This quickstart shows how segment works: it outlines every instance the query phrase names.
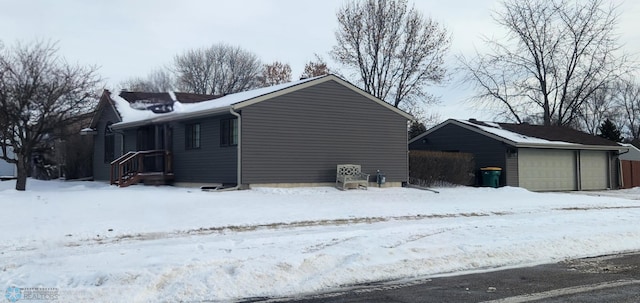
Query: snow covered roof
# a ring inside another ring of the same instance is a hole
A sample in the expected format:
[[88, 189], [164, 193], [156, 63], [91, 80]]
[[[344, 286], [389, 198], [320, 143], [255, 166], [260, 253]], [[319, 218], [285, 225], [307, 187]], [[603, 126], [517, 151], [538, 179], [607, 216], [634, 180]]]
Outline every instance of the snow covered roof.
[[448, 124], [454, 124], [467, 129], [477, 132], [515, 147], [529, 147], [546, 148], [569, 149], [619, 150], [626, 149], [615, 142], [599, 137], [565, 127], [557, 126], [550, 126], [489, 122], [475, 120], [449, 119], [410, 141], [410, 143], [414, 142], [434, 131]]
[[221, 97], [213, 96], [213, 99], [199, 102], [192, 102], [188, 103], [180, 101], [179, 93], [175, 93], [175, 99], [172, 111], [163, 113], [159, 113], [148, 110], [142, 110], [131, 107], [132, 103], [124, 98], [119, 94], [111, 93], [110, 96], [122, 120], [121, 122], [115, 123], [112, 127], [116, 129], [120, 129], [144, 124], [165, 122], [175, 120], [194, 118], [218, 113], [227, 112], [232, 108], [239, 109], [273, 97], [325, 81], [334, 80], [359, 92], [395, 112], [406, 117], [408, 119], [412, 119], [412, 116], [364, 92], [347, 82], [334, 75], [325, 75], [258, 89], [226, 95]]

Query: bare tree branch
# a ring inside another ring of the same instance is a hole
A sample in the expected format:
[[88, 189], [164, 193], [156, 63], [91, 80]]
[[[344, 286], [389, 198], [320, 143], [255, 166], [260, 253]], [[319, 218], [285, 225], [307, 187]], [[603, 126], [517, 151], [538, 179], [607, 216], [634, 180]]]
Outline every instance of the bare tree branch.
[[315, 61], [310, 61], [305, 64], [304, 70], [300, 78], [310, 78], [324, 75], [332, 73], [324, 59], [317, 54], [313, 54], [315, 55]]
[[[487, 54], [477, 54], [478, 59], [471, 62], [467, 60], [463, 63], [469, 74], [467, 81], [477, 82], [478, 98], [486, 102], [496, 102], [509, 108], [508, 113], [513, 116], [532, 115], [519, 110], [521, 106], [537, 109], [533, 116], [539, 116], [545, 125], [577, 125], [581, 116], [588, 111], [585, 107], [587, 102], [595, 101], [594, 95], [599, 95], [599, 91], [606, 90], [610, 83], [629, 70], [630, 62], [624, 54], [619, 55], [620, 47], [617, 43], [616, 29], [618, 18], [615, 6], [606, 6], [602, 0], [571, 1], [563, 0], [505, 0], [502, 4], [502, 10], [495, 13], [494, 18], [498, 24], [507, 29], [508, 35], [502, 40], [486, 40], [490, 50]], [[490, 93], [494, 87], [486, 85], [495, 75], [502, 75], [505, 90], [519, 93], [511, 95], [510, 101]], [[488, 73], [477, 73], [485, 69]]]
[[238, 47], [234, 47], [224, 44], [216, 44], [208, 48], [190, 50], [174, 58], [174, 65], [173, 69], [176, 75], [178, 88], [182, 91], [201, 94], [220, 95], [234, 93], [251, 89], [259, 86], [257, 79], [262, 70], [262, 65], [255, 55]]
[[417, 106], [415, 102], [408, 102], [409, 98], [426, 102], [436, 100], [425, 93], [424, 87], [430, 84], [441, 84], [445, 79], [444, 57], [450, 46], [450, 38], [445, 28], [435, 21], [425, 17], [412, 7], [408, 9], [406, 0], [367, 0], [367, 1], [350, 1], [337, 12], [339, 28], [336, 32], [336, 43], [331, 52], [333, 58], [345, 66], [357, 72], [360, 83], [365, 91], [398, 107], [408, 110], [410, 106]]
[[[57, 51], [55, 43], [45, 42], [37, 42], [24, 45], [18, 43], [15, 47], [6, 49], [0, 56], [0, 145], [2, 152], [0, 159], [17, 164], [18, 178], [16, 185], [16, 190], [25, 190], [32, 152], [46, 135], [53, 135], [54, 131], [77, 121], [82, 114], [90, 112], [95, 104], [96, 97], [94, 93], [100, 80], [96, 74], [96, 68], [71, 65], [56, 55]], [[8, 157], [6, 150], [10, 145], [14, 150], [15, 158]]]
[[291, 82], [291, 68], [288, 63], [283, 63], [276, 61], [271, 64], [265, 64], [263, 68], [262, 74], [258, 78], [258, 80], [263, 87], [271, 86], [283, 83]]
[[157, 69], [148, 74], [146, 78], [132, 78], [125, 81], [120, 84], [121, 89], [131, 91], [158, 92], [167, 92], [175, 90], [176, 85], [175, 83], [176, 81], [173, 76], [170, 72], [164, 69]]

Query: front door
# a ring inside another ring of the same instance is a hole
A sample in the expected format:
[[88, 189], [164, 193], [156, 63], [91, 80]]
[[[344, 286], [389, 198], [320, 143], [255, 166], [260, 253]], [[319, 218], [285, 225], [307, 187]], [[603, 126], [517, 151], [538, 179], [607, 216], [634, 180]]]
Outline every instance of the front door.
[[[137, 135], [137, 150], [140, 151], [163, 150], [171, 150], [172, 134], [171, 128], [167, 125], [152, 125], [138, 128]], [[164, 155], [153, 156], [145, 157], [144, 162], [144, 172], [158, 172], [164, 170]]]

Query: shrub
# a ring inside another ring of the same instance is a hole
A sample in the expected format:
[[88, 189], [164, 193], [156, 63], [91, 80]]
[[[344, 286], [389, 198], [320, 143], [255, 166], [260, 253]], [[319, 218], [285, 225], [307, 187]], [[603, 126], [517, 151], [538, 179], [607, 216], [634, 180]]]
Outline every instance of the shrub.
[[409, 156], [409, 183], [424, 186], [431, 186], [435, 185], [440, 186], [449, 184], [466, 185], [473, 185], [475, 182], [475, 161], [473, 155], [469, 153], [449, 152], [427, 151], [410, 151]]

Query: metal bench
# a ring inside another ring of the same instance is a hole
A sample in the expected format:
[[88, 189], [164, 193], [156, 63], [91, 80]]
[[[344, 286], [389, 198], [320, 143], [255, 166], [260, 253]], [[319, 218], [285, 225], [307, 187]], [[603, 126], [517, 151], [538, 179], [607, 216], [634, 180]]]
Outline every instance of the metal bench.
[[[358, 188], [362, 187], [367, 190], [368, 188], [369, 179], [370, 175], [361, 172], [361, 166], [352, 164], [344, 164], [342, 165], [337, 165], [336, 186], [339, 189], [344, 190], [347, 188], [347, 184], [356, 184]], [[341, 186], [338, 185], [341, 183]]]

